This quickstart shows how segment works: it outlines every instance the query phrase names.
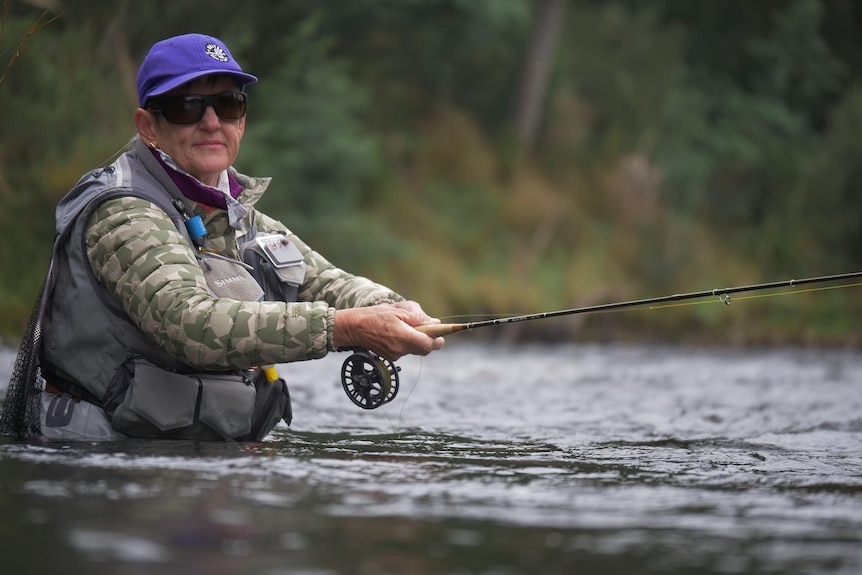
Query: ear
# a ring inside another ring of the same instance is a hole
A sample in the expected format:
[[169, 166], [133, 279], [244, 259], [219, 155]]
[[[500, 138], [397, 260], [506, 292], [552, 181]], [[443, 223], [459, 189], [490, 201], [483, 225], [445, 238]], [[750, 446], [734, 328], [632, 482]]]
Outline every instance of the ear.
[[156, 119], [153, 113], [139, 107], [135, 112], [134, 119], [137, 130], [139, 135], [145, 144], [149, 145], [158, 142]]

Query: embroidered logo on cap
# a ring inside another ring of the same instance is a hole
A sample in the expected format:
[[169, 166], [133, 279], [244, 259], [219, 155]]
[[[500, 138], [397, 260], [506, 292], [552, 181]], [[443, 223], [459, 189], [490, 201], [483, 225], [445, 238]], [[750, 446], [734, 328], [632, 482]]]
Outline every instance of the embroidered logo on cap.
[[212, 43], [208, 43], [206, 46], [206, 54], [215, 60], [223, 62], [227, 62], [229, 59], [225, 51], [221, 47], [216, 44]]

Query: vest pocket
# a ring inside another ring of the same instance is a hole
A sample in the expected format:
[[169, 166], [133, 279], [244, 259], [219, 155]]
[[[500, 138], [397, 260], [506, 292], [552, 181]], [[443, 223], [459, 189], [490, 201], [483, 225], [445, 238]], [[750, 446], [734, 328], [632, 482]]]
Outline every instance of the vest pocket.
[[194, 425], [201, 382], [195, 378], [160, 368], [144, 359], [137, 358], [128, 361], [118, 369], [108, 389], [104, 403], [106, 412], [115, 430], [134, 437], [169, 437], [203, 439], [221, 439], [215, 433], [209, 432], [210, 437], [200, 434], [191, 435], [189, 431], [201, 426]]
[[200, 410], [199, 418], [201, 422], [220, 434], [224, 439], [231, 439], [244, 436], [250, 432], [252, 414], [255, 402], [256, 391], [254, 386], [249, 380], [236, 375], [198, 375], [202, 379]]
[[166, 431], [191, 426], [194, 422], [196, 405], [201, 383], [194, 378], [161, 369], [151, 364], [138, 362], [134, 366], [134, 375], [127, 394], [128, 408], [148, 421], [161, 431]]

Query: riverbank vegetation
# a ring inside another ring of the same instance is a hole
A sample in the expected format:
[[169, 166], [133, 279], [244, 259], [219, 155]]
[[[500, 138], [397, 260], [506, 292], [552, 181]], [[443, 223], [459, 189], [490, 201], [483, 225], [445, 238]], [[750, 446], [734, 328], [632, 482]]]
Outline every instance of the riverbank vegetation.
[[[15, 339], [24, 327], [44, 276], [51, 248], [54, 205], [83, 173], [110, 160], [132, 135], [136, 69], [152, 42], [178, 33], [206, 32], [224, 39], [245, 69], [261, 77], [249, 90], [251, 105], [238, 170], [275, 179], [260, 208], [283, 221], [336, 264], [388, 284], [441, 317], [519, 314], [722, 287], [862, 270], [862, 43], [862, 3], [818, 0], [690, 2], [683, 0], [318, 0], [219, 2], [72, 0], [63, 3], [4, 1], [0, 94], [0, 274], [0, 334]], [[504, 337], [760, 343], [861, 344], [862, 289], [856, 287], [720, 303], [575, 317], [507, 328]], [[27, 36], [46, 4], [56, 20]], [[9, 48], [24, 37], [21, 55]]]

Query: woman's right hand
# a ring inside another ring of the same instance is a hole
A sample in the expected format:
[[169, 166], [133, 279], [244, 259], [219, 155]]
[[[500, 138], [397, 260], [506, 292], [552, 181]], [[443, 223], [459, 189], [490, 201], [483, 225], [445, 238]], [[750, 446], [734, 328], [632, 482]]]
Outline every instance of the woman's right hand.
[[369, 350], [390, 361], [395, 361], [406, 354], [424, 355], [441, 348], [445, 342], [442, 337], [431, 338], [413, 327], [440, 322], [426, 314], [417, 302], [408, 301], [391, 304], [380, 304], [374, 306], [336, 310], [333, 334], [333, 343], [336, 348], [361, 347]]

